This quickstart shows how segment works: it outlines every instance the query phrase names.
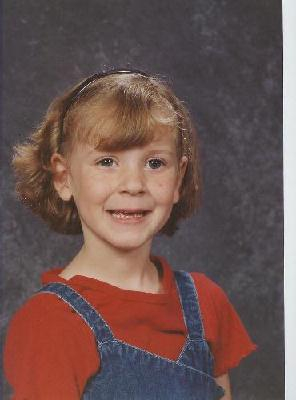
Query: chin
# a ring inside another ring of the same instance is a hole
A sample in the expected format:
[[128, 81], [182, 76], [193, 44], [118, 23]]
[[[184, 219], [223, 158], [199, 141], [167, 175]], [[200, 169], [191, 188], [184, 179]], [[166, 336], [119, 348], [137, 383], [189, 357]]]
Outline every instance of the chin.
[[148, 242], [152, 240], [148, 238], [145, 240], [146, 239], [139, 240], [140, 238], [138, 237], [136, 238], [128, 238], [130, 239], [125, 238], [121, 240], [113, 240], [108, 243], [112, 244], [110, 245], [117, 249], [122, 251], [126, 251], [135, 250], [143, 246]]

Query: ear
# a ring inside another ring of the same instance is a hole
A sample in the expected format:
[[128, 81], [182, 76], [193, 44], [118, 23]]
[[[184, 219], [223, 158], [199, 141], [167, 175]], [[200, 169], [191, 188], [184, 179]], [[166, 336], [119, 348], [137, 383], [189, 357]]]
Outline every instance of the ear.
[[64, 157], [57, 153], [54, 153], [51, 158], [50, 163], [51, 161], [51, 168], [52, 174], [53, 184], [61, 199], [65, 201], [70, 201], [72, 194], [71, 189], [69, 172], [67, 163]]
[[174, 204], [175, 204], [179, 201], [180, 195], [180, 189], [182, 184], [183, 178], [185, 174], [188, 163], [188, 159], [186, 156], [182, 156], [182, 157], [179, 163], [178, 178], [178, 179], [174, 194]]

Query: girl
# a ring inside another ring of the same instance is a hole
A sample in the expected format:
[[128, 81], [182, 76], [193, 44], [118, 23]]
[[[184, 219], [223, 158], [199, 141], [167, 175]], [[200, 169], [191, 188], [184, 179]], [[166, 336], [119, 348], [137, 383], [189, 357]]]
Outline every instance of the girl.
[[195, 134], [187, 109], [167, 86], [157, 78], [139, 71], [111, 70], [89, 77], [53, 102], [39, 128], [33, 133], [29, 142], [16, 147], [13, 163], [17, 179], [17, 192], [22, 201], [45, 220], [57, 232], [68, 234], [83, 233], [83, 246], [75, 257], [63, 268], [54, 268], [42, 274], [42, 288], [30, 298], [14, 316], [8, 329], [4, 358], [6, 376], [14, 391], [13, 400], [133, 399], [190, 400], [231, 399], [228, 371], [253, 350], [254, 346], [224, 292], [203, 274], [173, 271], [165, 259], [151, 254], [152, 239], [159, 232], [170, 236], [176, 231], [179, 220], [192, 214], [199, 204], [200, 183]]

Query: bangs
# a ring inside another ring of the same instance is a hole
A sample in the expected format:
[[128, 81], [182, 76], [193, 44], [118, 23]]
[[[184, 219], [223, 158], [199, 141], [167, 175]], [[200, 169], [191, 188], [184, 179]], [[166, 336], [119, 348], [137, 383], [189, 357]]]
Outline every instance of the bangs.
[[65, 121], [65, 128], [66, 134], [71, 131], [70, 140], [73, 144], [77, 141], [81, 143], [85, 143], [90, 145], [97, 149], [103, 149], [109, 151], [122, 150], [138, 146], [143, 146], [153, 141], [155, 137], [166, 132], [171, 132], [177, 139], [178, 125], [178, 121], [177, 114], [167, 99], [163, 98], [153, 99], [140, 93], [130, 93], [126, 90], [115, 93], [108, 96], [103, 96], [104, 100], [100, 100], [94, 96], [81, 104], [77, 104], [69, 112]]

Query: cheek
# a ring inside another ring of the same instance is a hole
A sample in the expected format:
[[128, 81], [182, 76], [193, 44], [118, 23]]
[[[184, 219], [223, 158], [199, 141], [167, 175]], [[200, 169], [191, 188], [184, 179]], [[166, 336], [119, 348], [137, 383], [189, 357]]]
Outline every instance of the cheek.
[[168, 178], [161, 179], [157, 182], [155, 182], [153, 190], [154, 194], [157, 199], [159, 203], [167, 204], [172, 202], [174, 198], [174, 194], [176, 186], [176, 181], [175, 179], [171, 177], [166, 177]]
[[84, 207], [91, 207], [93, 203], [94, 205], [99, 203], [104, 200], [107, 195], [108, 195], [109, 189], [108, 185], [104, 184], [104, 182], [99, 182], [95, 179], [90, 179], [85, 178], [78, 181], [73, 187], [73, 194], [74, 200], [76, 204], [79, 208]]

